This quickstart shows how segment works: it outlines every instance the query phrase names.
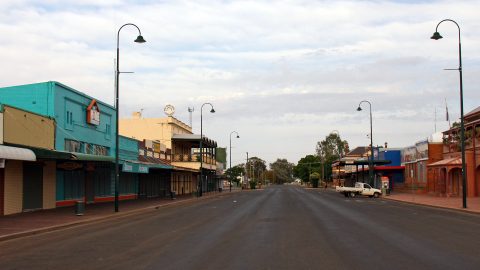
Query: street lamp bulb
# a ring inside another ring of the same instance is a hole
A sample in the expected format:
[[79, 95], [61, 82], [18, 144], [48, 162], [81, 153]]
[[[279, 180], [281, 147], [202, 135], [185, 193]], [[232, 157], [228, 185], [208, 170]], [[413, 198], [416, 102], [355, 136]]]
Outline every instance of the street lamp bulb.
[[357, 111], [362, 111], [362, 108], [359, 106], [357, 109]]
[[215, 110], [212, 108], [210, 112], [213, 113], [215, 113]]
[[144, 36], [140, 35], [134, 40], [134, 42], [139, 43], [144, 43], [147, 41], [142, 37]]
[[435, 33], [434, 31], [434, 33], [431, 38], [431, 39], [438, 40], [442, 38], [443, 38], [440, 34], [440, 33], [436, 31]]

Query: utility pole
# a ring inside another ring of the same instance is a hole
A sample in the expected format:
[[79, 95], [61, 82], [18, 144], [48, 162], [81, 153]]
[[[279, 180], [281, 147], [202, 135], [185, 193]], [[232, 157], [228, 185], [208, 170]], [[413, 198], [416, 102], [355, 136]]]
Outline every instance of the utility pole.
[[249, 181], [249, 177], [248, 179], [249, 171], [249, 159], [248, 152], [246, 152], [247, 159], [246, 166], [245, 165], [246, 175], [247, 185], [250, 183], [248, 183]]

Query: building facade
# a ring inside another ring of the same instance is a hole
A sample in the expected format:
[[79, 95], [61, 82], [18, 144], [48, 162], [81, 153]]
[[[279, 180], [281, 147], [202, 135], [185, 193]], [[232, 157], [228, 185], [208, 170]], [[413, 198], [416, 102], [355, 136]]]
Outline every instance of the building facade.
[[54, 141], [55, 123], [53, 119], [7, 105], [2, 105], [0, 117], [2, 123], [0, 131], [1, 135], [0, 156], [0, 215], [6, 215], [35, 210], [40, 209], [49, 209], [55, 207], [56, 175], [55, 168], [56, 164], [54, 160], [38, 158], [33, 151], [27, 148], [44, 149], [52, 149], [54, 145]]
[[[162, 155], [162, 149], [165, 148], [167, 152], [171, 154], [170, 164], [173, 168], [170, 174], [170, 191], [180, 194], [189, 194], [200, 190], [206, 192], [218, 190], [218, 183], [219, 181], [216, 177], [216, 142], [204, 136], [201, 140], [200, 135], [193, 134], [191, 127], [172, 116], [160, 118], [143, 118], [140, 113], [134, 113], [132, 118], [120, 119], [119, 129], [121, 134], [128, 137], [148, 141], [155, 141], [160, 143], [160, 150], [159, 155]], [[203, 153], [202, 163], [200, 162], [200, 142], [202, 143]], [[200, 174], [204, 176], [203, 182], [199, 178]]]
[[[114, 125], [115, 121], [115, 110], [112, 106], [97, 100], [85, 94], [58, 82], [48, 82], [0, 88], [1, 101], [14, 106], [53, 119], [55, 123], [53, 148], [48, 152], [44, 151], [39, 154], [55, 161], [56, 195], [56, 206], [72, 205], [79, 199], [89, 203], [109, 200], [113, 200], [114, 183], [113, 164], [115, 149]], [[64, 155], [69, 152], [73, 155]]]
[[423, 193], [430, 193], [435, 192], [436, 187], [432, 180], [431, 170], [428, 169], [428, 165], [438, 161], [442, 159], [442, 149], [441, 134], [432, 134], [429, 138], [418, 142], [411, 146], [407, 147], [402, 150], [402, 165], [405, 166], [405, 183], [404, 188], [410, 192]]
[[[456, 125], [443, 133], [443, 143], [442, 160], [436, 162], [428, 165], [429, 174], [431, 174], [431, 184], [434, 193], [443, 196], [460, 196], [463, 194], [462, 173], [461, 147], [460, 134], [460, 128]], [[466, 184], [468, 197], [480, 197], [480, 107], [477, 108], [464, 115], [465, 137], [466, 171]]]

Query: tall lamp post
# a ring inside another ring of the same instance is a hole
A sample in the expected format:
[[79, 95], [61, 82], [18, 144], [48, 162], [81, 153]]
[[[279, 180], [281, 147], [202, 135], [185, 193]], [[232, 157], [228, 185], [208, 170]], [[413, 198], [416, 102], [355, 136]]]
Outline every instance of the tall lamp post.
[[127, 23], [120, 27], [117, 33], [117, 48], [116, 52], [117, 56], [116, 60], [115, 85], [115, 98], [116, 120], [115, 147], [115, 184], [114, 189], [115, 197], [114, 202], [115, 206], [115, 212], [119, 212], [119, 74], [123, 72], [119, 72], [119, 38], [120, 32], [124, 26], [132, 26], [136, 27], [138, 31], [138, 35], [134, 42], [139, 43], [144, 43], [146, 42], [141, 33], [139, 27], [131, 23]]
[[372, 118], [372, 113], [371, 104], [369, 101], [365, 100], [364, 100], [359, 103], [357, 110], [358, 111], [362, 111], [361, 104], [363, 103], [367, 103], [369, 104], [370, 114], [370, 137], [371, 145], [370, 143], [371, 152], [369, 162], [369, 184], [372, 185], [373, 183], [373, 159], [374, 155], [373, 146], [373, 137]]
[[209, 105], [211, 106], [211, 110], [210, 111], [211, 113], [215, 113], [215, 111], [212, 104], [210, 103], [203, 103], [201, 107], [201, 129], [200, 148], [200, 183], [199, 196], [202, 196], [203, 190], [203, 107], [208, 104]]
[[462, 67], [461, 44], [461, 31], [458, 23], [453, 20], [449, 19], [444, 19], [437, 24], [436, 29], [434, 33], [430, 39], [438, 40], [443, 38], [438, 31], [438, 28], [441, 23], [447, 21], [454, 23], [458, 29], [458, 47], [459, 61], [459, 65], [458, 69], [446, 69], [449, 70], [459, 70], [460, 86], [460, 106], [461, 114], [460, 118], [461, 124], [460, 128], [461, 134], [460, 141], [461, 139], [462, 173], [462, 182], [463, 204], [463, 208], [467, 208], [467, 203], [466, 198], [467, 194], [466, 175], [465, 149], [465, 145], [464, 122], [463, 99], [463, 90]]
[[[232, 151], [232, 147], [231, 143], [232, 139], [232, 134], [235, 133], [237, 134], [236, 138], [240, 138], [238, 132], [234, 131], [233, 130], [230, 134], [230, 139], [229, 143], [230, 141], [229, 147], [230, 145], [229, 159], [229, 163], [230, 173], [231, 171], [231, 163]], [[230, 177], [230, 193], [232, 189], [232, 180]]]

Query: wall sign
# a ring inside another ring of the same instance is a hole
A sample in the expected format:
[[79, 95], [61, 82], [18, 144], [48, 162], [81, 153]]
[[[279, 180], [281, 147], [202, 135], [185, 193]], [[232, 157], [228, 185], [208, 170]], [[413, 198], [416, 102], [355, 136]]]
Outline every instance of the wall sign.
[[57, 168], [65, 170], [74, 170], [78, 169], [83, 168], [83, 163], [71, 162], [68, 161], [63, 163], [57, 164]]
[[149, 172], [149, 168], [146, 166], [141, 164], [133, 163], [126, 161], [122, 164], [122, 170], [123, 172], [136, 173], [147, 173]]
[[99, 108], [95, 99], [93, 99], [90, 104], [87, 108], [87, 123], [90, 124], [97, 126], [100, 124], [100, 112]]

